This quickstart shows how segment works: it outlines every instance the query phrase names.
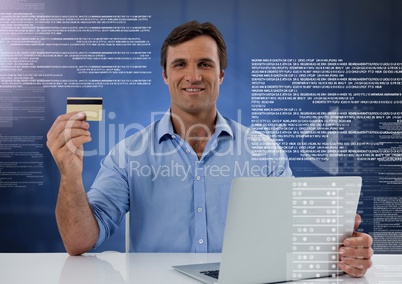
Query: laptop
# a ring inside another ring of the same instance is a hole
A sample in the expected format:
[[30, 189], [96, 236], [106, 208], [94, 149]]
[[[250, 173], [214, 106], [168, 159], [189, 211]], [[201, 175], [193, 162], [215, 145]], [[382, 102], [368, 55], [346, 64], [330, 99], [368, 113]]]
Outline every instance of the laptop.
[[221, 263], [214, 263], [194, 264], [173, 266], [174, 269], [205, 283], [233, 284], [248, 283], [272, 283], [324, 277], [335, 277], [342, 273], [337, 267], [339, 256], [337, 252], [340, 245], [344, 239], [352, 235], [354, 227], [354, 222], [361, 189], [362, 181], [361, 177], [352, 176], [344, 177], [308, 177], [304, 178], [286, 177], [243, 177], [234, 179], [231, 187], [222, 253]]

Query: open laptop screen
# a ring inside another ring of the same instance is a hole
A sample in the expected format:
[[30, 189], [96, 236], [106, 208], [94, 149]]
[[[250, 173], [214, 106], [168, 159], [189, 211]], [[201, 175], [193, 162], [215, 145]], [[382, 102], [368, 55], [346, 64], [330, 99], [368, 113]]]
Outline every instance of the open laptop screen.
[[[354, 220], [361, 190], [361, 177], [313, 177], [305, 178], [283, 177], [280, 178], [237, 178], [232, 182], [219, 277], [219, 283], [267, 283], [338, 275], [338, 248], [343, 239], [353, 234]], [[205, 271], [205, 267], [200, 267], [200, 271]]]

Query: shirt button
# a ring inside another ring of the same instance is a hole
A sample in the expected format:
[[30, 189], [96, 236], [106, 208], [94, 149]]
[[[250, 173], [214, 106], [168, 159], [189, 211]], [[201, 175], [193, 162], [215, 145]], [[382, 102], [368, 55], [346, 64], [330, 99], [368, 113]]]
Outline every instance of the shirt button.
[[202, 240], [201, 238], [199, 241], [199, 244], [203, 244], [204, 242], [203, 238]]
[[200, 214], [203, 210], [202, 208], [198, 208], [197, 210]]
[[186, 149], [186, 152], [189, 153], [192, 151], [190, 149]]
[[171, 138], [174, 139], [176, 138], [176, 135], [172, 135]]
[[196, 180], [198, 181], [202, 178], [200, 176], [196, 176]]

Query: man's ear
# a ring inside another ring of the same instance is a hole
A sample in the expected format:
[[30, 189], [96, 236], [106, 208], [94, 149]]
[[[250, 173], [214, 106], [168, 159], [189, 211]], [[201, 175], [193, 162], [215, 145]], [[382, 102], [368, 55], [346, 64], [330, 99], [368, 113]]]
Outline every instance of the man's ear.
[[220, 83], [222, 83], [224, 78], [225, 71], [223, 70], [222, 69], [220, 76]]
[[168, 80], [166, 72], [163, 68], [162, 72], [162, 76], [166, 85], [167, 83], [168, 85], [167, 78]]

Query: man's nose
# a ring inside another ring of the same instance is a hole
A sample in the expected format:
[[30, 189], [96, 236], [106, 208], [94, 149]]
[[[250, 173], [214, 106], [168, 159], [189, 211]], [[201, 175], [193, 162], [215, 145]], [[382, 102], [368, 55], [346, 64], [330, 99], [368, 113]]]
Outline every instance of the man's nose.
[[195, 66], [189, 66], [189, 68], [185, 71], [187, 71], [185, 77], [185, 78], [188, 82], [193, 83], [201, 81], [202, 77], [199, 69]]

